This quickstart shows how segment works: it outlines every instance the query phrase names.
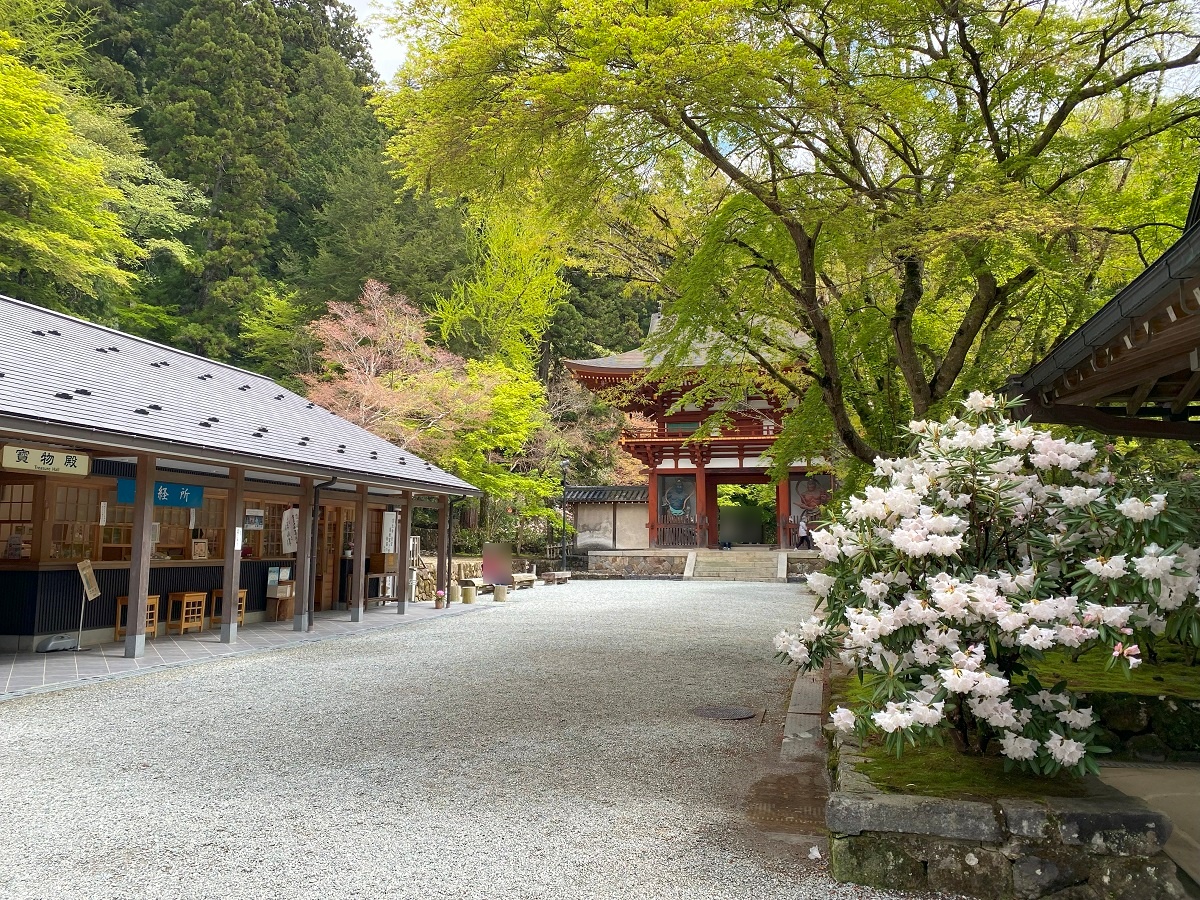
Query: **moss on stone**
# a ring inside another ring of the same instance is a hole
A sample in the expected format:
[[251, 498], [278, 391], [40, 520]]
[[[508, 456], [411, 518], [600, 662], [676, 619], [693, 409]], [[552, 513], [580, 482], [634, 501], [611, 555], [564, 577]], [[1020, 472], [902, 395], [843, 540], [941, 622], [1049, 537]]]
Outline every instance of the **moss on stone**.
[[1049, 654], [1032, 668], [1041, 682], [1048, 686], [1064, 679], [1076, 693], [1121, 693], [1148, 696], [1165, 696], [1189, 699], [1200, 699], [1200, 666], [1188, 666], [1178, 648], [1163, 646], [1159, 651], [1158, 663], [1146, 662], [1128, 675], [1118, 666], [1106, 671], [1105, 666], [1111, 655], [1101, 649], [1095, 649], [1072, 661], [1067, 655], [1059, 653]]

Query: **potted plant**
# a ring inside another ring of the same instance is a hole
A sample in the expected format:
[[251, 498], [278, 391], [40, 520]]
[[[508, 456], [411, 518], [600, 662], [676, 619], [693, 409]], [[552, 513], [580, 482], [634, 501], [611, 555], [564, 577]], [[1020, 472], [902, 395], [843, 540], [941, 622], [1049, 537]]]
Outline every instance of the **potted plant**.
[[435, 609], [444, 609], [447, 605], [445, 591], [440, 589], [436, 591], [435, 598]]

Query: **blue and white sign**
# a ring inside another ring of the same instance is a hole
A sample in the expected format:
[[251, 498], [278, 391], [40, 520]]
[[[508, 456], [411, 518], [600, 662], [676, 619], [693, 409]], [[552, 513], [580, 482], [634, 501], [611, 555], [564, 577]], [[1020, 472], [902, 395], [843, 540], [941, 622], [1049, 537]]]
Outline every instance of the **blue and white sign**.
[[[161, 482], [155, 482], [154, 491], [154, 506], [181, 507], [195, 509], [201, 508], [203, 503], [203, 487], [199, 486]], [[118, 478], [117, 483], [117, 502], [121, 504], [132, 504], [135, 500], [135, 483], [134, 479]]]

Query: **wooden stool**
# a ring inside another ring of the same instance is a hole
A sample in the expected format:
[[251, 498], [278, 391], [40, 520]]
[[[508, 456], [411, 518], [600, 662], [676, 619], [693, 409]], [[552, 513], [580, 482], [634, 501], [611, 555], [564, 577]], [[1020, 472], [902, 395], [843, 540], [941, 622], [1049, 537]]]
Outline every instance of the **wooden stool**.
[[[146, 621], [146, 628], [145, 633], [147, 637], [157, 637], [159, 595], [151, 595], [147, 598]], [[122, 613], [128, 614], [128, 595], [122, 595], [117, 598], [115, 634], [115, 640], [120, 641], [127, 633], [127, 626], [122, 624]]]
[[[218, 606], [219, 602], [223, 607], [223, 589], [215, 589], [212, 593], [213, 598], [210, 624], [214, 626], [222, 623], [221, 613]], [[238, 591], [237, 614], [237, 624], [240, 626], [244, 624], [245, 608], [247, 597], [247, 589], [241, 589]]]
[[[191, 630], [204, 631], [204, 612], [208, 593], [201, 591], [170, 592], [168, 599], [167, 634], [170, 634], [174, 628], [181, 636]], [[175, 613], [175, 606], [179, 603], [179, 618], [173, 618]]]

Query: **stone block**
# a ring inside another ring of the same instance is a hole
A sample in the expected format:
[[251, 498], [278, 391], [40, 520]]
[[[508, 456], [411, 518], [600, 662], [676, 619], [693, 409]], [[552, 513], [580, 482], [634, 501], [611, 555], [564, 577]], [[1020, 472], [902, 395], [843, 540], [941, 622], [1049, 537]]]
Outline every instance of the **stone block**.
[[1013, 837], [1037, 841], [1042, 841], [1052, 837], [1053, 830], [1048, 811], [1044, 805], [1032, 801], [1022, 800], [1001, 800], [997, 803], [1002, 812], [1006, 829]]
[[1118, 693], [1098, 693], [1090, 696], [1089, 700], [1102, 726], [1115, 732], [1131, 735], [1145, 731], [1151, 722], [1149, 708], [1145, 700], [1134, 695]]
[[831, 795], [826, 814], [827, 827], [834, 834], [856, 835], [865, 832], [905, 833], [957, 839], [1000, 843], [1003, 835], [995, 810], [988, 804], [979, 802], [950, 800], [909, 795], [855, 794], [838, 792]]
[[1200, 703], [1168, 699], [1155, 704], [1151, 717], [1154, 732], [1171, 751], [1200, 752]]
[[1094, 867], [1088, 883], [1099, 900], [1183, 900], [1186, 896], [1177, 876], [1175, 865], [1163, 854], [1150, 859], [1140, 858], [1113, 858], [1102, 860]]
[[1170, 754], [1170, 748], [1157, 734], [1151, 733], [1130, 737], [1124, 743], [1124, 754], [1137, 760], [1145, 762], [1165, 762]]
[[1020, 900], [1034, 900], [1049, 896], [1058, 896], [1058, 893], [1086, 882], [1089, 873], [1086, 867], [1081, 866], [1079, 857], [1072, 858], [1070, 854], [1057, 855], [1025, 856], [1012, 863], [1013, 896]]
[[854, 883], [884, 889], [924, 890], [927, 886], [925, 867], [919, 859], [909, 851], [903, 842], [872, 834], [846, 837], [832, 837], [830, 843], [830, 868], [832, 876], [838, 881]]
[[1013, 896], [1013, 872], [1009, 860], [1000, 852], [980, 847], [956, 845], [945, 842], [935, 842], [928, 845], [927, 880], [929, 889], [955, 895], [965, 895], [982, 900], [1006, 900]]
[[1077, 885], [1065, 889], [1045, 896], [1043, 900], [1098, 900], [1096, 893], [1088, 885]]
[[1151, 857], [1159, 853], [1171, 834], [1171, 821], [1164, 815], [1139, 805], [1136, 801], [1129, 799], [1126, 805], [1116, 806], [1111, 801], [1101, 800], [1055, 798], [1049, 801], [1052, 814], [1059, 822], [1059, 838], [1065, 845], [1086, 846], [1089, 853], [1100, 855]]

